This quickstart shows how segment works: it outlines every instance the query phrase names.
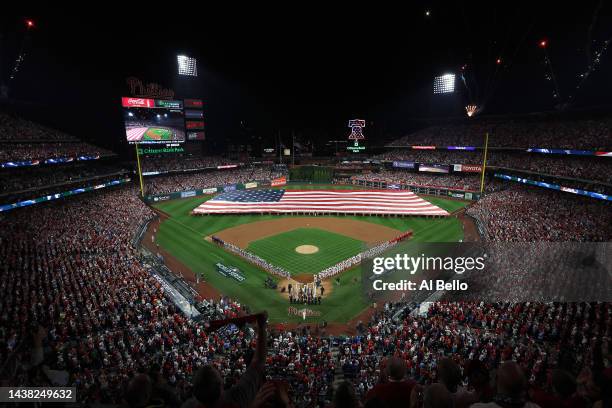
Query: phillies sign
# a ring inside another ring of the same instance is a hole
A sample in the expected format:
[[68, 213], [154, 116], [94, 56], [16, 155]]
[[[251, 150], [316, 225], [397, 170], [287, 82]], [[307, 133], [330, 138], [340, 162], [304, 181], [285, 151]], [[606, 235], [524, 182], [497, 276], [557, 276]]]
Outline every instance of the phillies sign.
[[133, 107], [148, 108], [152, 108], [156, 105], [153, 99], [142, 98], [126, 97], [122, 97], [122, 106], [125, 107]]
[[135, 77], [126, 77], [126, 83], [129, 89], [129, 93], [134, 96], [139, 97], [151, 98], [168, 99], [173, 99], [175, 94], [172, 89], [165, 88], [161, 85], [156, 83], [143, 83], [143, 81]]

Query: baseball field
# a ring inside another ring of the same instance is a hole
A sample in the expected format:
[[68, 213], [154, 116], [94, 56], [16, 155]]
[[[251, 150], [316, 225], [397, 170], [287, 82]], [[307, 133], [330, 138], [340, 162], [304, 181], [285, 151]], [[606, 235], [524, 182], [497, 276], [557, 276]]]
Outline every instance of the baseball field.
[[[456, 242], [464, 238], [461, 221], [454, 217], [439, 218], [359, 216], [319, 216], [231, 215], [193, 216], [190, 211], [213, 196], [205, 196], [162, 202], [154, 206], [165, 215], [154, 240], [166, 254], [186, 269], [201, 276], [206, 285], [249, 306], [253, 311], [268, 310], [271, 322], [302, 322], [304, 317], [287, 315], [289, 306], [311, 309], [318, 316], [306, 319], [312, 322], [322, 320], [329, 322], [347, 323], [368, 309], [369, 303], [361, 288], [361, 271], [357, 266], [340, 274], [338, 282], [327, 282], [325, 295], [321, 305], [290, 305], [285, 294], [279, 290], [288, 283], [277, 277], [272, 277], [280, 284], [277, 290], [265, 288], [263, 283], [271, 274], [211, 242], [212, 234], [257, 255], [272, 264], [291, 272], [292, 278], [300, 282], [312, 282], [312, 274], [359, 253], [369, 245], [390, 239], [406, 231], [412, 231], [414, 242]], [[466, 202], [435, 197], [422, 197], [451, 213], [465, 206]], [[216, 263], [238, 267], [246, 279], [240, 282], [216, 273]], [[321, 185], [290, 185], [283, 188], [306, 189], [322, 189]], [[335, 185], [328, 188], [339, 189], [352, 189], [357, 187]]]
[[149, 127], [145, 132], [142, 139], [146, 141], [147, 140], [173, 140], [173, 133], [170, 129], [154, 127]]

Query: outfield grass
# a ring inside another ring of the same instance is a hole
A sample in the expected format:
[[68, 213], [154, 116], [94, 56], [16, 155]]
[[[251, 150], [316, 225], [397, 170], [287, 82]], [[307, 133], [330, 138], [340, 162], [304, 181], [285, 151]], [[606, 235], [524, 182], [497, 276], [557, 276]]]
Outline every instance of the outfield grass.
[[144, 135], [144, 139], [147, 140], [168, 140], [172, 139], [172, 133], [171, 131], [167, 129], [151, 127], [152, 128], [148, 128]]
[[[161, 223], [156, 242], [185, 265], [197, 273], [202, 273], [207, 281], [221, 292], [250, 306], [253, 311], [267, 310], [272, 322], [302, 321], [300, 317], [287, 317], [288, 302], [280, 294], [272, 290], [264, 288], [264, 281], [270, 274], [204, 240], [204, 237], [234, 226], [269, 219], [279, 219], [278, 215], [243, 215], [191, 216], [190, 211], [213, 196], [204, 196], [158, 203], [154, 206], [166, 213], [170, 218]], [[341, 282], [339, 286], [335, 285], [331, 295], [327, 297], [321, 305], [313, 305], [308, 307], [321, 313], [321, 318], [329, 322], [345, 323], [365, 309], [369, 303], [362, 291], [360, 267], [356, 267], [343, 273], [340, 277]], [[413, 230], [413, 242], [456, 242], [464, 238], [460, 221], [455, 218], [430, 219], [413, 217], [350, 216], [346, 218], [375, 223], [402, 231]], [[239, 284], [235, 280], [226, 278], [216, 273], [214, 265], [217, 261], [240, 268], [247, 278], [245, 282]], [[433, 197], [422, 197], [451, 212], [466, 205], [464, 202]], [[357, 189], [357, 186], [288, 185], [287, 188], [304, 189], [320, 189], [324, 188], [345, 189]]]
[[[326, 268], [332, 266], [361, 252], [365, 246], [364, 242], [346, 236], [315, 228], [300, 228], [251, 242], [246, 249], [273, 264], [281, 267], [293, 275], [317, 273]], [[313, 245], [319, 248], [318, 252], [313, 254], [301, 254], [296, 252], [295, 248], [301, 245]]]

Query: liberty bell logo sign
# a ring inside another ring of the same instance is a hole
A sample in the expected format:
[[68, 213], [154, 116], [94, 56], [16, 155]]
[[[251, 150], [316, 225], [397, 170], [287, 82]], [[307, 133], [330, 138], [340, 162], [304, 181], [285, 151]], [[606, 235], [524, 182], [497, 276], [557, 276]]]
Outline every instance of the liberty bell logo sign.
[[348, 138], [350, 140], [358, 140], [365, 139], [365, 135], [364, 137], [362, 130], [365, 126], [365, 120], [359, 119], [358, 119], [349, 120], [348, 125], [348, 126], [351, 130], [351, 133]]

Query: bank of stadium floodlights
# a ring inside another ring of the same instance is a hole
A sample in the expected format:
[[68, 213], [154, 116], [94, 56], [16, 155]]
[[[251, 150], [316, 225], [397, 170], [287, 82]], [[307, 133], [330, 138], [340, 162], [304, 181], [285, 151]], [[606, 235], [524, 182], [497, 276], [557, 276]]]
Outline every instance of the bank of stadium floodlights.
[[178, 71], [178, 75], [197, 77], [197, 62], [196, 58], [194, 58], [184, 55], [177, 55]]
[[455, 74], [450, 73], [439, 76], [434, 77], [434, 87], [433, 91], [435, 95], [436, 94], [453, 93], [455, 90]]

